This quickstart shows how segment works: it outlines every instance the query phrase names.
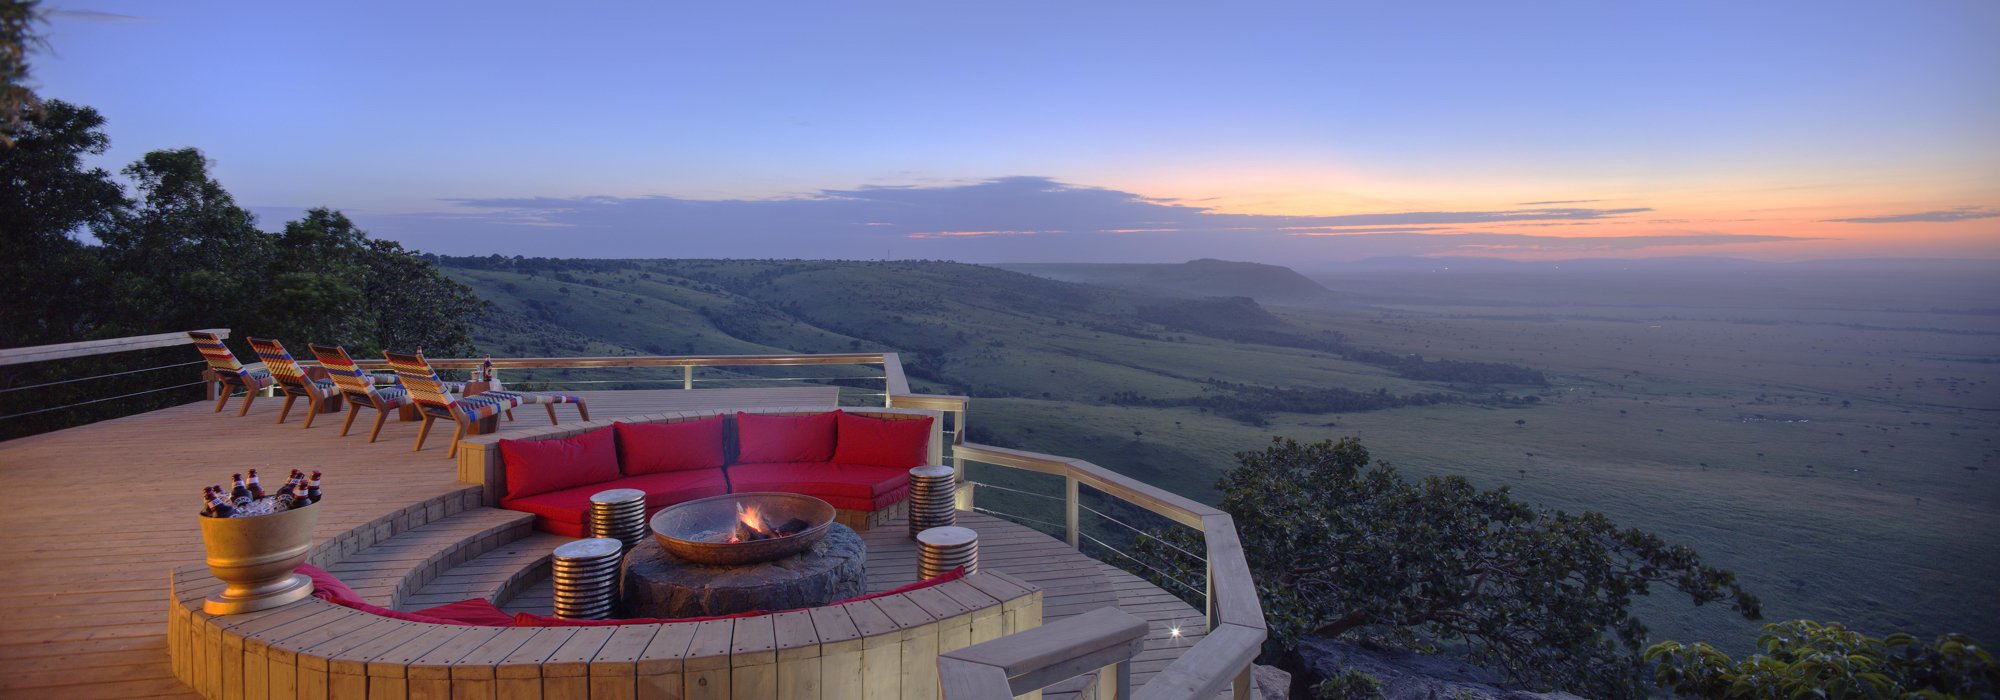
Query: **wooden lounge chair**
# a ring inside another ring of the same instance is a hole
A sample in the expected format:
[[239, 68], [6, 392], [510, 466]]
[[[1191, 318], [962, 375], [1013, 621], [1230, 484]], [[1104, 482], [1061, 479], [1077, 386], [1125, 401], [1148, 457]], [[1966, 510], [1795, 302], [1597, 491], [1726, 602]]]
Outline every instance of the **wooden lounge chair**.
[[232, 353], [215, 334], [199, 331], [189, 331], [188, 334], [206, 361], [220, 387], [215, 412], [220, 412], [237, 387], [244, 390], [245, 399], [239, 410], [239, 417], [246, 414], [258, 391], [273, 385], [274, 381], [269, 371], [260, 363], [246, 366], [240, 363]]
[[[360, 410], [365, 407], [377, 410], [378, 414], [368, 441], [372, 443], [376, 441], [389, 413], [413, 403], [413, 399], [407, 390], [400, 386], [377, 387], [374, 375], [358, 367], [342, 347], [337, 345], [308, 344], [310, 348], [351, 406], [341, 432], [342, 437], [347, 435]], [[448, 392], [454, 390], [448, 383], [445, 388]]]
[[385, 355], [404, 388], [408, 391], [425, 417], [412, 451], [420, 451], [432, 425], [439, 418], [452, 419], [456, 425], [448, 457], [455, 457], [458, 439], [473, 433], [479, 421], [505, 413], [522, 404], [542, 404], [547, 408], [552, 424], [559, 424], [554, 405], [566, 403], [577, 405], [581, 420], [589, 420], [587, 407], [581, 397], [567, 394], [490, 391], [454, 399], [420, 353], [403, 353], [384, 351]]
[[300, 366], [278, 340], [252, 337], [247, 340], [275, 381], [277, 388], [287, 396], [276, 422], [283, 424], [296, 400], [302, 398], [308, 399], [308, 411], [303, 427], [309, 429], [315, 417], [332, 402], [339, 402], [341, 395], [333, 380], [316, 376]]

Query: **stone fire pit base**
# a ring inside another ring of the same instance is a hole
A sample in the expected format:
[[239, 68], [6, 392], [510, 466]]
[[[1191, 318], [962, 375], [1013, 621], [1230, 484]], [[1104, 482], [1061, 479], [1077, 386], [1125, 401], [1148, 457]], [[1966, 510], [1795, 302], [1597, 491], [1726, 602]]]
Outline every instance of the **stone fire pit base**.
[[627, 554], [623, 577], [623, 614], [627, 617], [678, 618], [723, 615], [754, 611], [774, 611], [821, 606], [864, 593], [865, 547], [860, 536], [847, 526], [834, 522], [823, 539], [804, 553], [772, 561], [746, 565], [714, 566], [690, 563], [665, 552], [653, 537], [647, 537]]

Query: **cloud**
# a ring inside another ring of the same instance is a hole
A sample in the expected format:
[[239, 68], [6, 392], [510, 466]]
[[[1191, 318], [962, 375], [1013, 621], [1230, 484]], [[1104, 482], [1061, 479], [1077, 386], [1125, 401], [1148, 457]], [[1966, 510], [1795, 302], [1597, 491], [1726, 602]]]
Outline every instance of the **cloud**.
[[1526, 202], [1518, 203], [1518, 206], [1538, 206], [1549, 205], [1570, 204], [1593, 203], [1603, 201], [1598, 199], [1585, 199], [1581, 200], [1559, 200], [1532, 202]]
[[1825, 222], [1867, 224], [1942, 222], [1949, 222], [2000, 217], [2000, 209], [1976, 206], [1968, 206], [1945, 210], [1938, 210], [1904, 214], [1824, 220]]
[[[1415, 255], [1493, 245], [1495, 251], [1555, 249], [1585, 239], [1477, 233], [1487, 238], [1438, 238], [1437, 234], [1474, 235], [1466, 227], [1629, 221], [1629, 216], [1652, 211], [1645, 207], [1606, 208], [1543, 206], [1499, 210], [1387, 212], [1324, 216], [1284, 216], [1218, 212], [1196, 200], [1152, 198], [1119, 190], [1066, 183], [1045, 177], [1016, 176], [930, 185], [876, 185], [814, 191], [793, 196], [757, 199], [695, 199], [664, 195], [629, 197], [514, 197], [447, 200], [444, 212], [353, 216], [373, 233], [428, 251], [453, 254], [511, 254], [580, 257], [774, 257], [829, 258], [921, 257], [979, 261], [1175, 261], [1204, 257], [1284, 261], [1307, 255], [1328, 259], [1358, 255]], [[1734, 243], [1797, 240], [1780, 237], [1712, 239]], [[1695, 245], [1678, 239], [1658, 245]], [[1318, 238], [1293, 234], [1340, 234]]]
[[47, 13], [50, 17], [57, 18], [78, 20], [88, 22], [114, 24], [127, 24], [150, 23], [156, 21], [154, 18], [91, 10], [51, 9]]
[[1808, 241], [1822, 239], [1806, 237], [1708, 232], [1658, 235], [1610, 236], [1550, 236], [1510, 233], [1468, 232], [1439, 234], [1417, 234], [1295, 233], [1289, 235], [1318, 238], [1356, 249], [1364, 249], [1386, 255], [1564, 255], [1628, 253], [1667, 248]]

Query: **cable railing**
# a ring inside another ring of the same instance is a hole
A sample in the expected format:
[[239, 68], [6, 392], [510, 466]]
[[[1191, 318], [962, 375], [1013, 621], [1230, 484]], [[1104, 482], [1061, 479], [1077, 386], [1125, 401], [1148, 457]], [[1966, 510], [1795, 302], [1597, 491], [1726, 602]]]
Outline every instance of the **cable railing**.
[[[1113, 616], [1085, 622], [1078, 616], [943, 655], [939, 663], [943, 694], [948, 700], [995, 699], [1022, 694], [1092, 671], [1106, 671], [1098, 677], [1113, 697], [1158, 700], [1209, 700], [1228, 687], [1236, 699], [1249, 697], [1250, 667], [1267, 635], [1259, 600], [1230, 515], [1086, 461], [1019, 450], [961, 442], [955, 446], [953, 461], [965, 483], [959, 495], [959, 508], [1019, 521], [1026, 520], [1061, 533], [1071, 547], [1115, 553], [1154, 575], [1149, 577], [1176, 585], [1202, 602], [1208, 628], [1202, 638], [1141, 687], [1131, 688], [1129, 662], [1144, 646], [1128, 639], [1130, 621]], [[1199, 586], [1084, 530], [1085, 515], [1126, 527], [1134, 538], [1149, 538], [1198, 563], [1206, 578]], [[1085, 489], [1199, 532], [1204, 554], [1196, 555], [1083, 501]], [[1051, 477], [1061, 478], [1062, 497], [1032, 490], [1031, 481], [1054, 485]], [[968, 477], [971, 465], [995, 470], [976, 479]], [[1010, 509], [981, 506], [987, 500], [1012, 501]], [[1030, 504], [1043, 504], [1034, 516], [1015, 512]], [[1042, 513], [1058, 502], [1061, 521]], [[995, 483], [1005, 477], [1014, 483]]]
[[[203, 385], [203, 381], [185, 381], [192, 373], [178, 377], [171, 371], [206, 364], [200, 360], [173, 362], [166, 351], [191, 342], [186, 332], [180, 332], [0, 349], [0, 440], [148, 411], [170, 405], [171, 397], [162, 394], [187, 390]], [[207, 329], [227, 338], [228, 329]], [[151, 365], [133, 368], [135, 364]]]

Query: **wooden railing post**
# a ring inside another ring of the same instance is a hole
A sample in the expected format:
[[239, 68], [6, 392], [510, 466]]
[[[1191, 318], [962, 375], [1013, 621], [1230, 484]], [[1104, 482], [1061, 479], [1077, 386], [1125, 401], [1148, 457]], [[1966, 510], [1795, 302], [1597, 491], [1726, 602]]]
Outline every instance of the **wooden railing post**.
[[1073, 476], [1065, 476], [1065, 519], [1067, 543], [1070, 547], [1080, 549], [1079, 505], [1079, 481]]
[[684, 372], [683, 381], [683, 390], [693, 390], [693, 384], [694, 365], [683, 365]]

